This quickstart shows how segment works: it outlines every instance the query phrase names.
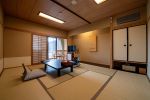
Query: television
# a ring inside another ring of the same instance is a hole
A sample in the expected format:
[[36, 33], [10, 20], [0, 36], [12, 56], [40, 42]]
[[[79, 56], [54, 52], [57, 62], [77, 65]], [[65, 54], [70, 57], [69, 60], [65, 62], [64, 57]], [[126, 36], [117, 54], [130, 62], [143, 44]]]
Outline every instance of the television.
[[76, 50], [76, 46], [75, 45], [71, 45], [69, 46], [68, 47], [68, 52], [75, 52]]

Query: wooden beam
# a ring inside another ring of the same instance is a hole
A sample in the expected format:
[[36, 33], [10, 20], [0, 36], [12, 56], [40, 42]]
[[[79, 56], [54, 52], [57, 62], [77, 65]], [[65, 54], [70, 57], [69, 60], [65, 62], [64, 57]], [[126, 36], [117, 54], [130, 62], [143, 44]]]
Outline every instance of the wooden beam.
[[90, 22], [76, 13], [68, 8], [57, 1], [55, 0], [49, 0], [51, 1], [65, 9], [75, 15], [81, 19], [85, 21], [89, 24], [91, 24], [91, 22]]

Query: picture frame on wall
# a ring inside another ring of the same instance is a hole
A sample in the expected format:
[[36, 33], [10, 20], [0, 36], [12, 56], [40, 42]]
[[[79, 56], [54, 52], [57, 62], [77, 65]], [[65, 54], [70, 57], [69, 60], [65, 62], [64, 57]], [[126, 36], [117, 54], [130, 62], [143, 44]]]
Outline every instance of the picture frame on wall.
[[96, 34], [93, 34], [89, 36], [89, 51], [92, 52], [96, 52], [97, 50], [97, 38]]

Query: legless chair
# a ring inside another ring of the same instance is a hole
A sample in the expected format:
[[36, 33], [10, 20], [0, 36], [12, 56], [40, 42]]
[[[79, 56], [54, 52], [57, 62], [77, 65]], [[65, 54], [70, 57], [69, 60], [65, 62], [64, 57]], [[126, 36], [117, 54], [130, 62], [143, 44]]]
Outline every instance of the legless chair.
[[46, 75], [46, 73], [40, 69], [35, 69], [31, 71], [28, 67], [23, 64], [22, 65], [24, 69], [23, 78], [24, 82], [25, 81], [33, 79], [38, 78], [42, 76]]

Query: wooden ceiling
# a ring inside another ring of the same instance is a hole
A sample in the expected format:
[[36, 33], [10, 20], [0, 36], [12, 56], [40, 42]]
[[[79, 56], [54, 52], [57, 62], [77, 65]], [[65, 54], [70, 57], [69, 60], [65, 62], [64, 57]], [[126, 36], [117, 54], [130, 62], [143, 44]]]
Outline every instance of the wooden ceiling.
[[[68, 31], [74, 29], [83, 25], [89, 24], [84, 20], [57, 4], [53, 2], [54, 0], [3, 0], [2, 3], [3, 3], [4, 13], [7, 15], [13, 16], [19, 18], [30, 21], [46, 25], [54, 27]], [[71, 2], [71, 0], [55, 0], [57, 2], [61, 4], [83, 18], [92, 23], [101, 19], [107, 17], [123, 12], [142, 6], [146, 4], [147, 0], [107, 0], [107, 1], [102, 3], [102, 4], [97, 5], [94, 1], [95, 0], [77, 0], [77, 4], [76, 5], [72, 5]], [[44, 13], [65, 21], [65, 23], [64, 24], [60, 24], [40, 17], [38, 15], [39, 12], [43, 12]]]

